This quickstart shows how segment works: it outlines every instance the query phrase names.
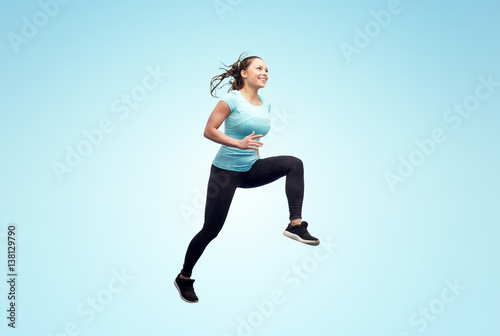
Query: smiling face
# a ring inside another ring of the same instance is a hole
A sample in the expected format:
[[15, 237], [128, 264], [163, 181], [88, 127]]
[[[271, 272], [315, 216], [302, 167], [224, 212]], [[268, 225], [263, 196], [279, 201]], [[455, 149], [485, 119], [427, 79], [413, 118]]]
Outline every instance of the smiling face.
[[241, 73], [244, 83], [244, 85], [249, 85], [258, 89], [260, 88], [264, 88], [267, 82], [268, 78], [268, 69], [266, 65], [263, 60], [259, 58], [254, 58], [251, 62], [246, 70], [242, 70]]

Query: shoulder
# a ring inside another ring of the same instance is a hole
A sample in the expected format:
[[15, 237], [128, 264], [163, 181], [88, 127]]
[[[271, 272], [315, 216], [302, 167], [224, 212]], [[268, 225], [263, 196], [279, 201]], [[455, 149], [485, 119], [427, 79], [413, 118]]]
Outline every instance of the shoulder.
[[266, 98], [259, 95], [258, 96], [259, 98], [262, 102], [265, 107], [266, 105], [266, 107], [270, 112], [271, 106], [270, 102], [266, 99]]
[[239, 91], [235, 90], [232, 90], [228, 92], [221, 97], [220, 98], [221, 100], [226, 99], [233, 99], [238, 96]]
[[237, 105], [239, 100], [238, 90], [232, 90], [222, 96], [220, 99], [228, 104], [231, 110], [232, 112]]

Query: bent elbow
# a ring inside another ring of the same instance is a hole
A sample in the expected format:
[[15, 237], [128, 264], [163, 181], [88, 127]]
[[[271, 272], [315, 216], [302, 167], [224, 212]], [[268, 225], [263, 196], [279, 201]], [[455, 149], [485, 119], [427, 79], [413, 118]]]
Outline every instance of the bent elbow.
[[210, 140], [213, 138], [213, 134], [212, 130], [207, 127], [208, 128], [205, 128], [203, 135], [206, 138]]

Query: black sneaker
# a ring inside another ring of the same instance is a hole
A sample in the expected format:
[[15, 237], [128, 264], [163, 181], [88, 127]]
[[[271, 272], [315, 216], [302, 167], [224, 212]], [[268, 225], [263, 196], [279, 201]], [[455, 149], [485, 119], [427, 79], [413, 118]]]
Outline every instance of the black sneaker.
[[311, 236], [307, 230], [308, 223], [306, 221], [302, 221], [300, 225], [292, 226], [290, 223], [283, 233], [286, 236], [290, 238], [306, 244], [315, 246], [319, 245], [319, 241], [320, 240], [315, 237]]
[[177, 289], [180, 295], [182, 300], [189, 303], [195, 303], [199, 301], [197, 296], [194, 291], [193, 284], [195, 280], [193, 279], [184, 279], [180, 278], [180, 273], [176, 278], [174, 282], [175, 286]]

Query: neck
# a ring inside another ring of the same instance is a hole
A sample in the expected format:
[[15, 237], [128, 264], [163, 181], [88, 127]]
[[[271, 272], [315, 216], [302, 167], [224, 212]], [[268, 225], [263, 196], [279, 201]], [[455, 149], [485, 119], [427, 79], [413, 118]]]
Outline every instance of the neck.
[[247, 85], [246, 85], [241, 89], [239, 90], [247, 99], [256, 101], [257, 99], [258, 101], [258, 88], [250, 87]]

